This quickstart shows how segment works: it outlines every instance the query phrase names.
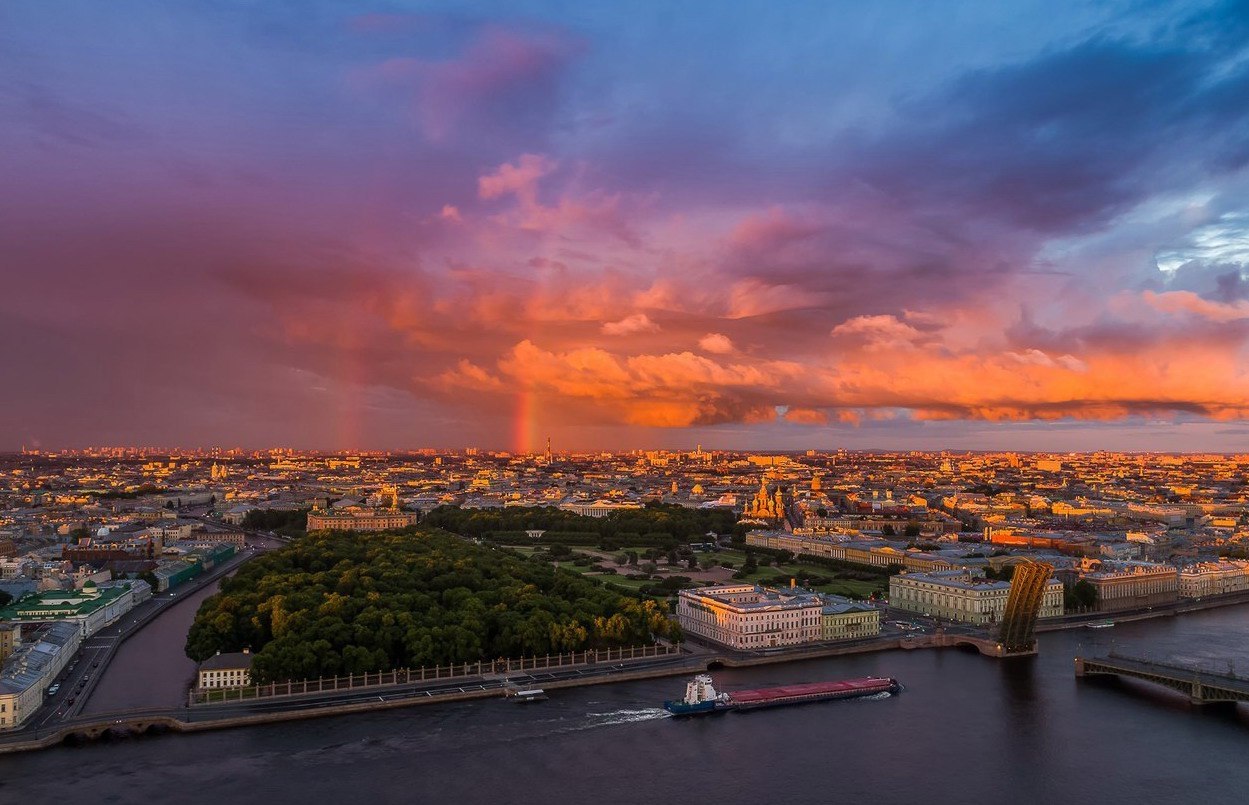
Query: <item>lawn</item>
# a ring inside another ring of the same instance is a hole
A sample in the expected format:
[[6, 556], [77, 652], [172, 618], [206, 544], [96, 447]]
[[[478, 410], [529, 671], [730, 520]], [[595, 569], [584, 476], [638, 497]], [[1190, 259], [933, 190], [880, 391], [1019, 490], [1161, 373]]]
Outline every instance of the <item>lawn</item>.
[[[866, 600], [874, 593], [884, 596], [888, 589], [888, 579], [882, 576], [879, 581], [837, 577], [840, 571], [835, 568], [801, 562], [788, 562], [781, 565], [762, 566], [742, 580], [731, 579], [731, 575], [745, 565], [746, 557], [745, 551], [734, 549], [719, 549], [711, 552], [699, 552], [695, 554], [700, 563], [710, 560], [716, 563], [728, 562], [733, 565], [732, 571], [719, 568], [709, 571], [689, 571], [685, 565], [669, 566], [663, 561], [657, 563], [660, 577], [674, 575], [691, 576], [696, 582], [726, 582], [741, 581], [749, 583], [769, 582], [776, 576], [796, 579], [799, 583], [811, 576], [831, 577], [832, 581], [826, 584], [814, 585], [812, 589], [825, 593]], [[632, 580], [625, 578], [626, 574], [642, 572], [635, 566], [615, 566], [612, 553], [576, 548], [575, 552], [603, 557], [601, 564], [608, 567], [617, 567], [618, 575], [597, 574], [594, 567], [578, 567], [570, 561], [559, 561], [560, 567], [576, 570], [583, 574], [633, 590], [656, 584], [658, 580]], [[513, 546], [512, 549], [531, 557], [538, 548]]]

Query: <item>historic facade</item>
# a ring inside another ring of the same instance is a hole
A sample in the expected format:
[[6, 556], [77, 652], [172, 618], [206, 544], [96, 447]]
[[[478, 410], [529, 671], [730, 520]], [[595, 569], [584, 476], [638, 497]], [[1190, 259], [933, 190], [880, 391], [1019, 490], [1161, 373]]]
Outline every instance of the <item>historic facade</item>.
[[307, 530], [336, 530], [369, 532], [403, 528], [416, 524], [418, 517], [416, 513], [387, 509], [351, 508], [339, 511], [312, 510], [307, 516]]
[[[1003, 618], [1011, 586], [1009, 582], [990, 580], [974, 575], [969, 570], [951, 570], [923, 573], [903, 573], [890, 578], [890, 606], [897, 608], [945, 619], [981, 625], [999, 623]], [[1038, 617], [1055, 617], [1063, 614], [1063, 584], [1052, 578], [1045, 585]]]
[[823, 641], [869, 637], [879, 634], [880, 612], [872, 606], [837, 596], [825, 595], [800, 588], [780, 589], [766, 588], [750, 584], [723, 584], [709, 587], [680, 590], [678, 598], [677, 614], [682, 629], [688, 633], [737, 649], [762, 649]]
[[752, 499], [745, 507], [743, 513], [744, 518], [764, 520], [779, 520], [785, 517], [785, 504], [783, 492], [779, 485], [773, 493], [769, 491], [766, 480], [761, 480], [760, 487]]
[[1179, 593], [1179, 571], [1172, 565], [1138, 562], [1115, 563], [1102, 562], [1099, 570], [1082, 574], [1082, 579], [1092, 584], [1096, 591], [1096, 609], [1109, 612], [1149, 607], [1175, 602]]
[[201, 663], [198, 668], [197, 688], [204, 689], [244, 687], [251, 684], [250, 673], [253, 657], [249, 651], [222, 654], [219, 652]]
[[1249, 590], [1249, 562], [1229, 560], [1214, 562], [1204, 562], [1182, 567], [1179, 571], [1179, 596], [1185, 598], [1199, 598]]

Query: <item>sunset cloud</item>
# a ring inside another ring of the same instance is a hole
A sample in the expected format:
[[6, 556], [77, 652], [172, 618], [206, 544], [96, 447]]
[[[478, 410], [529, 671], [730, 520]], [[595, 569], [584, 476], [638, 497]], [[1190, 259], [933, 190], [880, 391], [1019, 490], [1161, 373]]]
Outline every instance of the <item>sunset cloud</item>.
[[[413, 444], [510, 446], [517, 409], [577, 447], [712, 444], [908, 446], [935, 433], [957, 448], [1009, 431], [1046, 448], [1048, 431], [1009, 424], [1062, 422], [1123, 446], [1149, 446], [1158, 421], [1212, 424], [1249, 415], [1249, 189], [1243, 169], [1249, 154], [1247, 23], [1223, 5], [1026, 4], [1007, 13], [987, 6], [954, 16], [926, 7], [830, 51], [829, 37], [879, 25], [874, 11], [847, 5], [798, 27], [756, 9], [718, 21], [712, 49], [689, 8], [657, 14], [605, 4], [572, 15], [487, 4], [470, 15], [395, 7], [362, 16], [313, 0], [297, 11], [278, 3], [240, 17], [204, 3], [133, 40], [134, 13], [82, 4], [53, 13], [43, 4], [18, 4], [6, 12], [8, 99], [0, 140], [0, 235], [7, 272], [0, 300], [0, 338], [23, 347], [0, 364], [7, 397], [0, 444], [183, 443], [387, 448]], [[1181, 446], [1224, 450], [1222, 436]], [[161, 366], [148, 378], [117, 366]]]
[[648, 332], [656, 332], [660, 330], [659, 326], [643, 313], [635, 313], [615, 322], [607, 322], [602, 325], [602, 332], [607, 335], [617, 336]]
[[734, 351], [734, 347], [730, 338], [720, 333], [710, 333], [699, 339], [699, 347], [704, 351], [716, 354], [727, 354]]
[[1173, 291], [1161, 293], [1144, 291], [1141, 298], [1150, 306], [1162, 312], [1174, 314], [1187, 313], [1213, 322], [1229, 322], [1249, 319], [1249, 300], [1242, 299], [1231, 303], [1212, 301], [1201, 297], [1190, 291]]

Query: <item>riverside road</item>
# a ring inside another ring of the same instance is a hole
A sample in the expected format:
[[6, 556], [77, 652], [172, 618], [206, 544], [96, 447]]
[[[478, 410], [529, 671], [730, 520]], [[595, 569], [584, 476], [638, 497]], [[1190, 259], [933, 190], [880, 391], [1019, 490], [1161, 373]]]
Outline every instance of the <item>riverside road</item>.
[[151, 599], [136, 606], [111, 625], [100, 630], [85, 640], [76, 655], [58, 679], [59, 689], [55, 695], [46, 697], [44, 704], [24, 728], [12, 734], [20, 735], [32, 730], [50, 729], [73, 720], [82, 713], [122, 644], [156, 619], [201, 589], [216, 583], [254, 557], [277, 545], [279, 541], [257, 533], [248, 533], [248, 547], [229, 560], [175, 590], [154, 594]]

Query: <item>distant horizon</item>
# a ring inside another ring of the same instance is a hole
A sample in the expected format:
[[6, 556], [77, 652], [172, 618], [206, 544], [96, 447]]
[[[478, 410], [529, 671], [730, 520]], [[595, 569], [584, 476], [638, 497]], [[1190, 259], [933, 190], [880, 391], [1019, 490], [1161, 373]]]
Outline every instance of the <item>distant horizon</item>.
[[[423, 453], [467, 453], [470, 449], [481, 453], [541, 456], [544, 450], [521, 452], [507, 448], [481, 446], [341, 449], [301, 448], [282, 445], [251, 447], [215, 445], [197, 447], [192, 446], [93, 445], [78, 447], [0, 449], [0, 456], [11, 456], [117, 450], [138, 451], [160, 454], [187, 452], [203, 453], [215, 451], [228, 452], [237, 451], [247, 454], [270, 452], [289, 452], [299, 455], [324, 455], [343, 456], [384, 454], [399, 455], [419, 455]], [[949, 454], [1022, 455], [1091, 455], [1102, 453], [1121, 455], [1188, 455], [1249, 456], [1249, 450], [1194, 450], [1100, 449], [1075, 450], [993, 449], [954, 447], [924, 449], [875, 447], [789, 448], [736, 448], [701, 445], [704, 453], [772, 454], [803, 457], [810, 450], [821, 456], [834, 455], [840, 451], [853, 454], [884, 453]], [[687, 447], [575, 448], [551, 449], [554, 456], [600, 453], [622, 455], [642, 452], [695, 453], [698, 445]]]

